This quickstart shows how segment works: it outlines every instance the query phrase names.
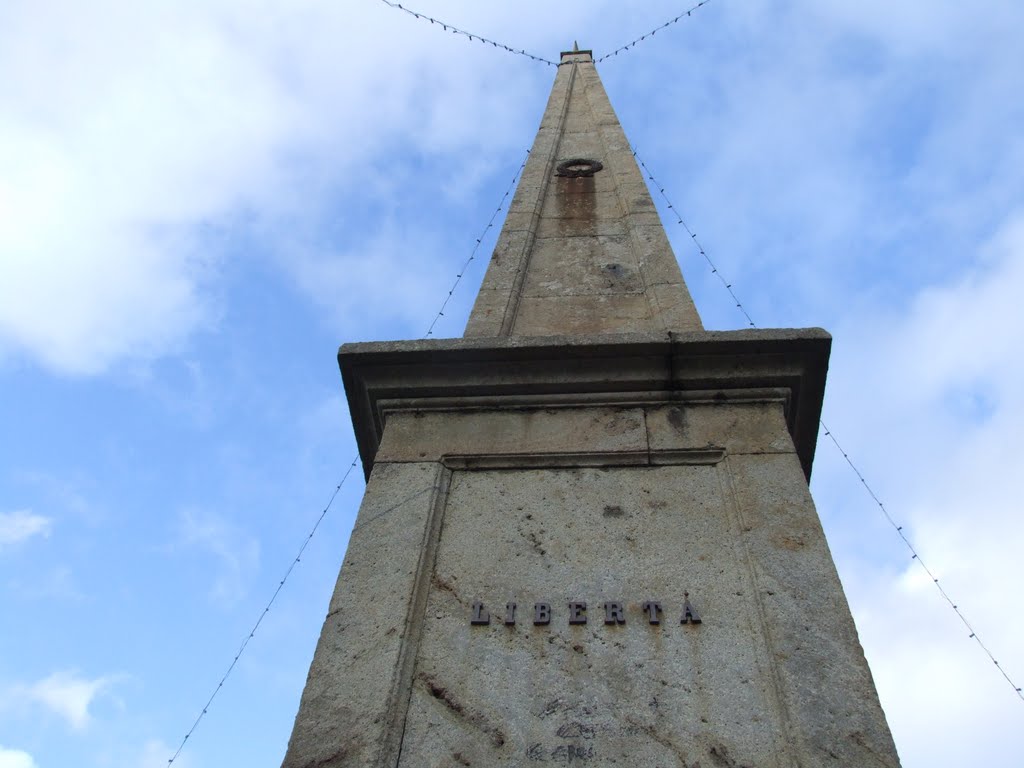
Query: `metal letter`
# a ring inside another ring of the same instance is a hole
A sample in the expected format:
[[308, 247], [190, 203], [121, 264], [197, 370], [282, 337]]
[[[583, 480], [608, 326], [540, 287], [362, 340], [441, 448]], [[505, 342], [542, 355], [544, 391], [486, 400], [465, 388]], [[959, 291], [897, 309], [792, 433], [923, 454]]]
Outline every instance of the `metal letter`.
[[515, 616], [517, 605], [515, 602], [510, 602], [506, 604], [506, 612], [504, 620], [505, 625], [515, 625]]
[[662, 606], [660, 602], [652, 601], [647, 601], [642, 604], [643, 610], [647, 612], [650, 625], [656, 625], [660, 624], [660, 619], [659, 615], [662, 610]]
[[550, 615], [551, 611], [549, 603], [534, 603], [534, 625], [546, 625], [550, 623]]
[[604, 602], [605, 618], [605, 624], [624, 624], [625, 620], [623, 604], [619, 602]]
[[688, 592], [684, 592], [684, 604], [683, 611], [680, 623], [683, 624], [690, 623], [697, 624], [701, 623], [701, 618], [688, 600]]
[[586, 624], [587, 621], [585, 613], [586, 609], [586, 602], [569, 602], [569, 624]]
[[486, 625], [490, 624], [490, 614], [485, 610], [482, 602], [477, 601], [473, 603], [472, 610], [471, 625]]

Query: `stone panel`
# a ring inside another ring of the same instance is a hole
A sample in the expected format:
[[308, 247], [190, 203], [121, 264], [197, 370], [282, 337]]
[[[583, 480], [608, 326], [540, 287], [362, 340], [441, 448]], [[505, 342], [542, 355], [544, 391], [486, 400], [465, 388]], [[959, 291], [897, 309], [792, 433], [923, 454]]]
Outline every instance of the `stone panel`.
[[683, 403], [645, 407], [645, 421], [650, 449], [657, 451], [721, 447], [730, 454], [795, 452], [784, 416], [782, 402], [761, 402], [736, 404], [728, 403]]
[[521, 300], [512, 333], [523, 336], [548, 335], [558, 333], [596, 334], [647, 330], [650, 326], [650, 314], [647, 297], [642, 294], [615, 294], [611, 295], [559, 296], [549, 298], [535, 297], [525, 297]]
[[773, 618], [763, 626], [772, 659], [772, 672], [777, 678], [803, 766], [880, 766], [898, 768], [899, 761], [847, 603], [799, 463], [794, 453], [736, 456], [727, 459], [731, 488], [742, 532], [740, 539], [755, 575], [757, 592], [765, 614]]
[[389, 416], [385, 433], [378, 454], [378, 461], [437, 461], [448, 455], [528, 454], [560, 453], [577, 451], [608, 452], [646, 452], [647, 439], [642, 408], [599, 408], [528, 409], [458, 412], [449, 411], [398, 413]]
[[[787, 766], [784, 720], [775, 688], [763, 673], [768, 663], [748, 568], [735, 544], [738, 532], [722, 498], [721, 469], [714, 466], [454, 472], [428, 601], [399, 766], [450, 765], [509, 766], [577, 762], [595, 766]], [[603, 601], [623, 602], [625, 625], [604, 624]], [[470, 626], [472, 602], [481, 600], [492, 614], [490, 626]], [[587, 624], [568, 624], [568, 601], [586, 601]], [[552, 605], [551, 624], [534, 626], [531, 606], [542, 601]], [[661, 624], [651, 626], [641, 605], [648, 600], [662, 602]], [[679, 624], [686, 592], [703, 623]], [[502, 623], [507, 600], [519, 604], [515, 626]]]

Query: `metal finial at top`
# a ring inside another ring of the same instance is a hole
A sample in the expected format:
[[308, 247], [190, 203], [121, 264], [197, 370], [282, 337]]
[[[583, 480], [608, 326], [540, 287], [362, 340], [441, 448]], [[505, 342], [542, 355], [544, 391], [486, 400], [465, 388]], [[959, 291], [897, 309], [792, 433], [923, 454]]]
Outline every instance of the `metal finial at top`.
[[578, 42], [574, 40], [574, 43], [573, 52], [579, 52], [580, 50], [578, 46]]

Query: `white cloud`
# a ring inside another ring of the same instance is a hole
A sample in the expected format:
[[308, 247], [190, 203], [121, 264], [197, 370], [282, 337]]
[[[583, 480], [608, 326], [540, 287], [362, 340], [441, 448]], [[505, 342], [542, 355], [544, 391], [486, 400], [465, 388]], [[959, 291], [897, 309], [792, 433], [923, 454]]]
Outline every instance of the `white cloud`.
[[[901, 316], [887, 315], [836, 334], [843, 340], [827, 420], [905, 530], [918, 552], [1005, 670], [1021, 685], [1024, 667], [1014, 653], [1024, 645], [1024, 617], [1007, 605], [1007, 586], [1020, 582], [1019, 554], [1024, 548], [1024, 523], [1019, 514], [1019, 436], [1024, 429], [1024, 405], [1019, 390], [1024, 362], [1015, 351], [1024, 348], [1024, 320], [1017, 298], [1024, 293], [1024, 213], [1009, 215], [959, 278], [921, 291]], [[831, 538], [884, 706], [906, 765], [974, 764], [1009, 765], [1005, 744], [978, 738], [936, 740], [934, 732], [970, 734], [1013, 732], [1019, 715], [1012, 690], [895, 535], [859, 488], [842, 500], [848, 472], [826, 442], [818, 458], [817, 496], [821, 509], [846, 507], [850, 528]]]
[[48, 537], [52, 529], [52, 519], [33, 513], [29, 510], [17, 510], [12, 512], [0, 512], [0, 548], [20, 543], [34, 536]]
[[[0, 115], [0, 354], [29, 356], [52, 370], [76, 374], [97, 374], [124, 359], [148, 359], [176, 352], [195, 330], [215, 324], [220, 311], [212, 292], [220, 267], [218, 234], [305, 209], [324, 188], [344, 180], [355, 189], [370, 180], [379, 149], [398, 136], [414, 151], [450, 152], [508, 132], [520, 120], [508, 95], [524, 83], [522, 74], [510, 73], [502, 90], [488, 87], [487, 79], [501, 61], [471, 68], [460, 64], [475, 49], [451, 46], [411, 24], [399, 24], [383, 5], [354, 15], [343, 4], [293, 3], [286, 10], [272, 3], [243, 4], [222, 0], [184, 8], [174, 3], [149, 4], [144, 11], [118, 0], [89, 5], [17, 4], [0, 13], [0, 91], [6, 94]], [[392, 48], [409, 43], [402, 61], [379, 55], [383, 36]], [[477, 119], [462, 119], [462, 104], [477, 102]], [[336, 75], [358, 70], [359, 78]]]
[[20, 573], [6, 582], [9, 594], [16, 595], [23, 600], [38, 600], [39, 599], [83, 602], [87, 597], [80, 587], [76, 574], [69, 565], [59, 564], [42, 572]]
[[237, 600], [248, 592], [249, 582], [258, 566], [260, 554], [259, 542], [255, 539], [245, 535], [235, 526], [216, 516], [205, 514], [193, 509], [186, 509], [180, 515], [181, 538], [186, 545], [207, 552], [215, 557], [219, 565], [211, 593], [215, 599], [226, 601]]
[[[273, 100], [260, 92], [260, 77], [247, 77], [245, 57], [232, 49], [223, 29], [167, 7], [140, 13], [107, 1], [107, 25], [91, 23], [95, 11], [68, 6], [58, 13], [44, 6], [24, 6], [8, 15], [0, 59], [0, 84], [8, 95], [0, 128], [0, 252], [3, 274], [0, 290], [0, 344], [28, 352], [52, 369], [93, 374], [122, 357], [159, 355], [208, 318], [200, 289], [208, 266], [185, 229], [238, 203], [238, 185], [246, 185], [260, 168], [261, 147], [277, 129]], [[31, 87], [16, 73], [32, 71]], [[229, 99], [218, 98], [220, 87], [236, 95]], [[130, 68], [118, 64], [125, 57], [135, 63]]]
[[73, 672], [56, 672], [33, 684], [25, 686], [17, 686], [13, 689], [14, 697], [41, 705], [63, 718], [74, 730], [84, 730], [90, 723], [90, 707], [100, 694], [110, 688], [114, 681], [113, 677], [103, 677], [92, 679], [84, 678]]
[[[398, 322], [412, 329], [412, 335], [422, 335], [440, 307], [441, 299], [451, 286], [455, 274], [438, 270], [436, 255], [443, 250], [424, 236], [418, 240], [409, 232], [403, 237], [383, 235], [349, 252], [319, 252], [314, 248], [297, 249], [287, 258], [285, 268], [297, 283], [333, 320], [345, 338], [355, 338], [363, 328]], [[377, 301], [365, 301], [370, 296], [377, 297]], [[407, 258], [415, 253], [416, 259]]]
[[37, 768], [37, 764], [29, 753], [0, 746], [0, 768]]

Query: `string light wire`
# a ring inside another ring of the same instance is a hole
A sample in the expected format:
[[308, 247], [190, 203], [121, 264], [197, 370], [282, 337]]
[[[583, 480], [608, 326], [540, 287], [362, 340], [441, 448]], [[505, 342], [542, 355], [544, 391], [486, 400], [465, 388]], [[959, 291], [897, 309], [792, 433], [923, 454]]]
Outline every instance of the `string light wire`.
[[558, 66], [555, 62], [527, 52], [525, 49], [517, 49], [477, 34], [466, 31], [446, 22], [406, 7], [399, 3], [391, 0], [379, 0], [386, 5], [392, 8], [403, 12], [421, 20], [428, 21], [433, 25], [439, 25], [443, 31], [466, 37], [471, 41], [477, 40], [483, 44], [488, 45], [551, 66]]
[[833, 434], [823, 421], [819, 421], [820, 425], [854, 473], [911, 554], [913, 560], [919, 564], [949, 606], [969, 633], [969, 639], [973, 639], [993, 663], [1021, 700], [1024, 700], [1024, 691], [1012, 679], [979, 636], [973, 627], [930, 569], [925, 563], [905, 533], [902, 525], [897, 523]]
[[[336, 486], [328, 501], [285, 572], [259, 617], [241, 644], [237, 652], [190, 728], [183, 738], [174, 754], [167, 762], [170, 767], [180, 755], [189, 740], [207, 714], [210, 706], [223, 687], [270, 610], [318, 529], [331, 508], [338, 494], [357, 464], [358, 453], [352, 460], [342, 478]], [[487, 233], [494, 225], [495, 220], [504, 207], [529, 158], [529, 149], [526, 156], [514, 174], [499, 203], [481, 234], [476, 240], [470, 256], [464, 263], [425, 335], [430, 336], [470, 265], [475, 258]]]
[[357, 464], [358, 454], [352, 460], [342, 478], [336, 486], [328, 501], [279, 582], [270, 599], [242, 643], [230, 664], [171, 758], [167, 762], [169, 767], [178, 758], [188, 741], [208, 712], [209, 708], [221, 690], [282, 590], [285, 584], [331, 507], [342, 487]]
[[[1024, 700], [1024, 691], [1014, 681], [982, 640], [974, 628], [922, 558], [904, 531], [904, 527], [895, 520], [858, 468], [840, 444], [833, 432], [827, 427], [823, 420], [819, 420], [820, 425], [826, 435], [839, 451], [862, 485], [911, 554], [911, 558], [922, 568], [940, 594], [969, 633], [969, 639], [974, 640], [1013, 689], [1019, 699]], [[686, 223], [648, 167], [633, 148], [634, 156], [677, 220], [688, 234], [701, 255], [729, 293], [736, 306], [746, 319], [750, 327], [757, 328], [751, 317], [738, 298], [731, 285], [721, 273], [697, 238], [695, 234]]]
[[649, 179], [666, 203], [667, 207], [677, 219], [677, 223], [681, 225], [689, 236], [700, 254], [708, 264], [714, 274], [729, 293], [736, 307], [743, 314], [750, 328], [756, 327], [752, 318], [743, 305], [734, 291], [731, 283], [727, 281], [698, 239], [696, 234], [684, 220], [678, 210], [668, 197], [664, 189], [657, 181], [650, 170], [638, 154], [634, 146], [631, 152]]
[[[432, 25], [439, 25], [443, 31], [466, 37], [470, 42], [477, 40], [483, 44], [551, 66], [559, 66], [554, 62], [541, 56], [532, 54], [523, 49], [518, 49], [508, 45], [462, 29], [449, 23], [404, 6], [400, 3], [393, 0], [379, 0], [394, 10], [399, 10], [420, 20], [427, 21]], [[693, 12], [708, 4], [712, 0], [702, 0], [695, 5], [637, 38], [605, 55], [594, 60], [595, 64], [630, 50], [640, 43], [652, 37], [659, 31], [690, 17]]]
[[505, 204], [525, 167], [531, 150], [527, 150], [526, 155], [506, 189], [499, 203], [479, 237], [475, 239], [475, 244], [469, 256], [456, 275], [455, 279], [441, 306], [424, 335], [426, 337], [432, 336], [436, 324], [444, 315], [444, 311], [470, 265], [475, 259], [485, 237], [489, 230], [493, 228], [495, 221], [499, 214], [504, 208]]
[[682, 19], [690, 17], [693, 12], [710, 2], [710, 0], [703, 0], [694, 6], [662, 24], [649, 32], [616, 49], [610, 53], [603, 55], [595, 60], [595, 64], [599, 63], [611, 57], [613, 57], [634, 47], [639, 43], [655, 35], [657, 31], [668, 27], [679, 22]]

